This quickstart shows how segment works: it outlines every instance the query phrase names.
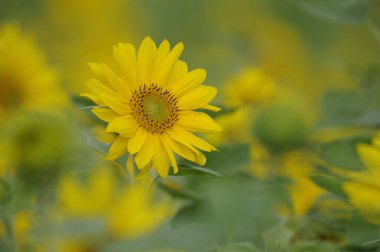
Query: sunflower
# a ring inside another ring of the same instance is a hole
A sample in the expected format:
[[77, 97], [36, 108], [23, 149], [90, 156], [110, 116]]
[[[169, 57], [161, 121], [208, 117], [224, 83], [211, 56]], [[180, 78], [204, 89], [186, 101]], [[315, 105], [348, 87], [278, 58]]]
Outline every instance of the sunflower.
[[59, 85], [57, 74], [47, 63], [43, 53], [39, 49], [30, 35], [25, 35], [17, 25], [13, 24], [6, 24], [0, 27], [0, 121], [5, 119], [17, 109], [22, 108], [34, 109], [49, 108], [52, 106], [64, 106], [68, 104], [66, 95]]
[[175, 173], [179, 171], [174, 153], [184, 158], [201, 165], [205, 164], [206, 158], [199, 150], [209, 152], [217, 149], [193, 133], [214, 132], [221, 131], [221, 127], [210, 117], [205, 113], [193, 110], [201, 109], [215, 111], [220, 111], [217, 107], [207, 104], [216, 96], [217, 88], [202, 84], [206, 77], [206, 71], [202, 69], [188, 70], [186, 63], [178, 59], [184, 48], [183, 43], [178, 43], [171, 51], [169, 42], [165, 39], [158, 47], [150, 37], [146, 37], [141, 44], [137, 54], [133, 45], [121, 43], [114, 47], [114, 57], [121, 74], [115, 74], [107, 65], [91, 63], [89, 64], [96, 78], [89, 80], [87, 84], [92, 93], [83, 95], [93, 100], [99, 107], [91, 109], [93, 113], [102, 120], [108, 123], [106, 131], [116, 133], [117, 136], [111, 145], [106, 158], [111, 160], [116, 159], [128, 152], [133, 156], [138, 169], [145, 169], [153, 166], [162, 177], [167, 176], [171, 164]]

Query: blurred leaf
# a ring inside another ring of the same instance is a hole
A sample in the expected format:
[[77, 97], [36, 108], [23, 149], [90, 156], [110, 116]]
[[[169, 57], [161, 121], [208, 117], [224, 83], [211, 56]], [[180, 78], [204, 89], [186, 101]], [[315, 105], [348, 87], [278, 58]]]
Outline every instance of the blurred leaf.
[[85, 107], [94, 106], [98, 105], [91, 100], [85, 97], [79, 96], [74, 94], [70, 96], [75, 108], [79, 109]]
[[158, 182], [158, 186], [162, 189], [168, 193], [174, 198], [178, 198], [195, 200], [196, 201], [200, 200], [200, 197], [197, 195], [190, 192], [186, 191], [182, 188], [175, 188], [168, 185], [164, 183]]
[[364, 246], [373, 247], [380, 247], [380, 239], [376, 239], [376, 240], [369, 241], [363, 244]]
[[210, 169], [219, 171], [228, 172], [233, 172], [241, 169], [245, 167], [250, 161], [250, 146], [247, 144], [229, 144], [219, 147], [220, 152], [211, 152], [206, 154], [207, 161], [207, 165]]
[[145, 236], [137, 240], [115, 241], [104, 248], [102, 251], [113, 252], [119, 252], [131, 251], [135, 252], [160, 251], [164, 251], [167, 249], [170, 251], [182, 250], [190, 252], [214, 251], [217, 244], [217, 239], [214, 231], [204, 225], [196, 223], [192, 223], [173, 230], [160, 230], [150, 235]]
[[[104, 155], [107, 155], [110, 144], [102, 142], [101, 142], [96, 139], [89, 133], [85, 131], [82, 131], [82, 134], [86, 137], [86, 141], [88, 145], [98, 152]], [[120, 157], [115, 160], [121, 167], [125, 168], [126, 163], [129, 156], [129, 154], [126, 154]]]
[[364, 136], [358, 136], [353, 138], [343, 139], [337, 140], [329, 143], [323, 144], [320, 151], [320, 156], [324, 161], [333, 166], [344, 168], [351, 170], [361, 170], [366, 169], [359, 157], [356, 151], [356, 145], [361, 142], [368, 142], [370, 137]]
[[371, 6], [371, 0], [298, 0], [297, 2], [300, 7], [307, 12], [312, 15], [332, 23], [350, 25], [355, 25], [363, 23], [366, 19], [369, 13]]
[[105, 122], [98, 118], [91, 110], [93, 108], [99, 107], [103, 107], [104, 106], [99, 106], [95, 103], [89, 99], [85, 97], [77, 96], [79, 95], [72, 95], [71, 98], [73, 104], [76, 109], [76, 110], [80, 110], [84, 111], [89, 118], [93, 121], [101, 125], [106, 126], [107, 124], [107, 122]]
[[67, 238], [86, 237], [100, 235], [104, 234], [104, 233], [106, 229], [106, 224], [104, 220], [102, 219], [77, 219], [73, 220], [66, 220], [59, 228], [59, 232], [62, 236]]
[[288, 251], [288, 247], [290, 244], [290, 240], [293, 235], [293, 232], [286, 227], [285, 223], [282, 222], [270, 228], [263, 233], [263, 238], [267, 252], [275, 252]]
[[311, 252], [337, 252], [340, 246], [337, 244], [319, 241], [302, 241], [298, 243], [287, 252], [306, 252], [304, 251]]
[[234, 243], [220, 246], [217, 248], [217, 252], [258, 252], [260, 251], [254, 244], [246, 242], [241, 242], [239, 243]]
[[210, 176], [225, 177], [225, 176], [213, 170], [203, 167], [196, 166], [188, 164], [179, 164], [178, 167], [178, 172], [176, 173], [173, 172], [173, 169], [170, 169], [168, 176], [186, 176], [203, 175]]
[[368, 101], [365, 97], [360, 95], [355, 92], [345, 91], [330, 91], [325, 94], [322, 101], [322, 107], [324, 112], [328, 114], [332, 114], [336, 116], [344, 117], [357, 115], [367, 108]]
[[97, 140], [89, 133], [85, 131], [82, 131], [82, 133], [86, 138], [86, 140], [87, 144], [95, 150], [102, 154], [106, 155], [110, 146], [109, 144], [101, 142]]
[[379, 238], [379, 226], [374, 224], [372, 224], [365, 220], [361, 215], [357, 214], [354, 214], [347, 224], [347, 235], [348, 243], [351, 245], [358, 245], [364, 248], [363, 244], [364, 244], [369, 241], [374, 240]]
[[347, 196], [342, 189], [342, 184], [345, 180], [336, 176], [334, 176], [326, 174], [318, 174], [312, 174], [311, 178], [316, 184], [330, 192], [344, 198], [347, 198]]

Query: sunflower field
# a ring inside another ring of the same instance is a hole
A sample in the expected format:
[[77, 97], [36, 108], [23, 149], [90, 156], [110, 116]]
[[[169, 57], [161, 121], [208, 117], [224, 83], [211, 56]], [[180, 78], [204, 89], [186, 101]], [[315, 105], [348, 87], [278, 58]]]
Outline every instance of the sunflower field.
[[380, 252], [380, 0], [30, 0], [0, 0], [0, 252]]

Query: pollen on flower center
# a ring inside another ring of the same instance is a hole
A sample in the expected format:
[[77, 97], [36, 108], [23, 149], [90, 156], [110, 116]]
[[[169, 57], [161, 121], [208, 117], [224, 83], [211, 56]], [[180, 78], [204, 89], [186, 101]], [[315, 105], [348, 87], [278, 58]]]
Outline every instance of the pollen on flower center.
[[132, 109], [132, 113], [139, 125], [141, 127], [152, 133], [156, 133], [163, 134], [166, 130], [171, 128], [178, 119], [178, 110], [177, 101], [175, 97], [171, 92], [167, 90], [163, 90], [163, 88], [153, 84], [150, 86], [142, 86], [131, 95], [130, 104]]

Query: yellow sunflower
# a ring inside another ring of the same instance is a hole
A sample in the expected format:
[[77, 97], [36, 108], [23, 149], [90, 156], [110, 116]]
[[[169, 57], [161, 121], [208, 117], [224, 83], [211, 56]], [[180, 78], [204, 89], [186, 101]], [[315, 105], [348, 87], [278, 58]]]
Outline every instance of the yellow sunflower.
[[192, 133], [221, 131], [221, 127], [205, 113], [193, 110], [200, 109], [218, 111], [220, 108], [207, 104], [216, 96], [217, 88], [202, 84], [206, 77], [206, 71], [202, 69], [188, 70], [186, 63], [178, 59], [184, 48], [183, 43], [178, 43], [171, 51], [169, 42], [165, 39], [158, 47], [150, 37], [146, 37], [141, 44], [137, 53], [134, 46], [128, 43], [120, 43], [114, 47], [114, 58], [120, 69], [120, 75], [115, 74], [106, 64], [89, 63], [97, 79], [90, 79], [87, 84], [92, 93], [83, 95], [93, 100], [99, 107], [92, 110], [95, 115], [108, 124], [106, 131], [119, 134], [113, 142], [106, 158], [111, 160], [115, 159], [128, 152], [134, 156], [137, 167], [141, 169], [153, 166], [162, 177], [167, 176], [171, 164], [176, 174], [178, 168], [174, 153], [201, 165], [205, 164], [206, 158], [198, 149], [209, 152], [217, 149]]

